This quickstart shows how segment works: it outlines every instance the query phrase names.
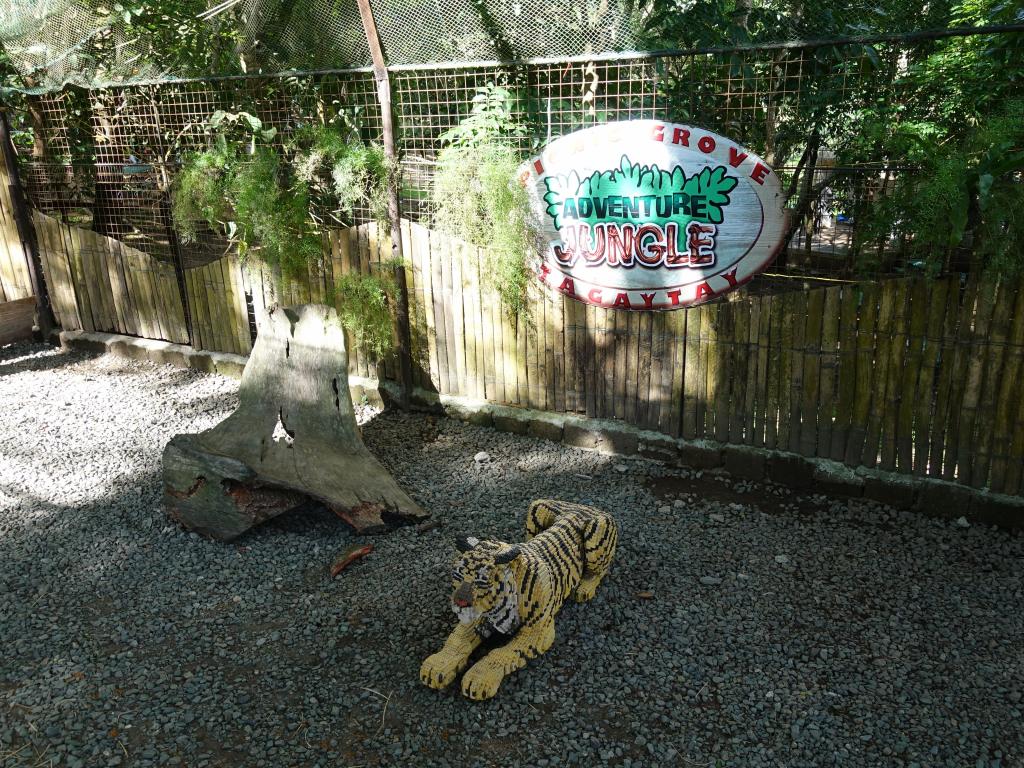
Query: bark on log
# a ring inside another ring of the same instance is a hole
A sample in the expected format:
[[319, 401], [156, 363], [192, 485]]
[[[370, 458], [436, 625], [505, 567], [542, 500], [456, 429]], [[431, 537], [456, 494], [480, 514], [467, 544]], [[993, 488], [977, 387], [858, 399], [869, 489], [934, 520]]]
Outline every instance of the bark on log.
[[241, 378], [238, 408], [227, 419], [205, 433], [177, 435], [166, 445], [163, 456], [164, 498], [170, 516], [189, 529], [220, 540], [230, 540], [263, 521], [287, 511], [312, 498], [324, 504], [361, 533], [375, 533], [397, 524], [419, 522], [428, 515], [398, 487], [391, 475], [366, 449], [356, 423], [347, 381], [348, 364], [343, 332], [334, 309], [321, 305], [305, 305], [287, 308], [273, 307], [261, 313], [257, 340]]

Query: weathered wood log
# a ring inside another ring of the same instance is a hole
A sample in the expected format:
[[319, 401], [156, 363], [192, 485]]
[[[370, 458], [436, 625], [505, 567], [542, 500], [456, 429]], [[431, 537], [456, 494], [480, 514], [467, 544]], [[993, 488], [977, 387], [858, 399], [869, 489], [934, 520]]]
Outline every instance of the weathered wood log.
[[334, 309], [319, 304], [285, 308], [273, 307], [261, 312], [258, 338], [244, 370], [240, 386], [238, 409], [216, 427], [199, 434], [178, 434], [166, 445], [163, 456], [164, 498], [170, 516], [189, 529], [220, 540], [231, 540], [261, 522], [287, 511], [311, 498], [325, 505], [361, 533], [380, 532], [396, 524], [418, 522], [427, 516], [403, 491], [363, 444], [347, 385], [348, 364], [343, 332]]

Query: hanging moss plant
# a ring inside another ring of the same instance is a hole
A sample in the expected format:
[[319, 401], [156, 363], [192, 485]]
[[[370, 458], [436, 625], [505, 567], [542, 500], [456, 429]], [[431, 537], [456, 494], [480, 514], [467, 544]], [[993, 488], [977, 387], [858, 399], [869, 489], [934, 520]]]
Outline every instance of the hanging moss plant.
[[527, 259], [538, 250], [527, 191], [514, 180], [520, 162], [516, 153], [506, 145], [493, 141], [465, 147], [448, 147], [439, 155], [433, 190], [434, 213], [433, 224], [439, 230], [488, 249], [491, 261], [486, 274], [513, 316], [527, 309], [527, 289], [530, 279]]
[[172, 215], [179, 239], [186, 244], [194, 243], [198, 237], [198, 226], [201, 221], [214, 226], [229, 219], [230, 208], [225, 191], [230, 166], [236, 161], [235, 153], [228, 151], [226, 145], [217, 144], [214, 148], [191, 156], [179, 172], [176, 178], [171, 199]]
[[389, 298], [396, 295], [397, 289], [394, 278], [387, 272], [366, 274], [347, 274], [335, 278], [335, 290], [338, 301], [338, 313], [342, 324], [352, 332], [359, 347], [371, 355], [380, 358], [387, 354], [394, 345], [392, 318]]
[[[394, 172], [379, 146], [364, 144], [351, 135], [347, 138], [334, 129], [322, 126], [300, 130], [289, 142], [276, 146], [269, 143], [275, 134], [265, 131], [255, 117], [218, 119], [216, 114], [210, 123], [217, 126], [210, 149], [188, 156], [173, 186], [172, 217], [182, 243], [196, 242], [200, 222], [225, 235], [237, 248], [242, 259], [252, 257], [279, 268], [288, 277], [301, 277], [323, 256], [322, 233], [331, 224], [350, 226], [355, 220], [357, 207], [365, 207], [380, 224], [388, 222], [388, 188]], [[392, 324], [387, 299], [394, 282], [377, 275], [347, 275], [335, 286], [342, 308], [341, 320], [366, 350], [380, 356], [392, 346]], [[239, 128], [247, 133], [239, 138]]]
[[354, 220], [357, 208], [364, 207], [378, 224], [383, 225], [389, 223], [388, 190], [397, 170], [387, 159], [382, 146], [375, 144], [364, 144], [351, 135], [347, 138], [334, 129], [324, 126], [309, 126], [297, 132], [292, 144], [292, 165], [297, 182], [307, 185], [316, 194], [331, 204], [331, 212], [349, 221]]
[[442, 231], [488, 249], [492, 261], [487, 274], [509, 311], [515, 315], [527, 310], [527, 289], [530, 282], [528, 260], [539, 253], [539, 236], [526, 190], [516, 181], [517, 171], [522, 159], [514, 146], [526, 131], [514, 119], [512, 94], [506, 89], [492, 84], [478, 90], [471, 114], [440, 138], [447, 144], [438, 155], [432, 194], [434, 227]]

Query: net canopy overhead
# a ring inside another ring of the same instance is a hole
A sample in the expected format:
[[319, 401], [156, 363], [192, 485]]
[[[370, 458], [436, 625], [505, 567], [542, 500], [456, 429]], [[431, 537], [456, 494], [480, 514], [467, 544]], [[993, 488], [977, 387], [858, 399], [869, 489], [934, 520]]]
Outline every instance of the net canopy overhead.
[[[99, 0], [0, 0], [0, 45], [28, 91], [49, 91], [71, 84], [86, 87], [232, 74], [369, 67], [371, 60], [356, 0], [187, 0], [155, 10], [155, 5], [135, 7]], [[480, 0], [370, 0], [387, 63], [393, 66], [455, 62], [504, 61], [630, 51], [638, 48], [641, 12], [630, 0]]]
[[11, 65], [21, 76], [27, 89], [44, 90], [56, 89], [67, 83], [89, 85], [138, 79], [155, 79], [162, 74], [154, 63], [158, 59], [150, 56], [145, 37], [131, 34], [131, 17], [108, 6], [77, 0], [0, 0], [0, 44]]

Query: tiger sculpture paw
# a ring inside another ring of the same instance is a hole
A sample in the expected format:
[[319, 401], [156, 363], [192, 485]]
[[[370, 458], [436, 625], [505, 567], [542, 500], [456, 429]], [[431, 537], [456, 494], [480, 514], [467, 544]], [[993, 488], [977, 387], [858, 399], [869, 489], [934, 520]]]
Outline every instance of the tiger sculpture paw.
[[527, 543], [511, 545], [500, 541], [465, 538], [456, 542], [461, 554], [454, 566], [452, 608], [460, 621], [441, 649], [424, 660], [419, 673], [422, 683], [438, 690], [449, 686], [466, 666], [481, 641], [495, 635], [509, 637], [508, 642], [484, 655], [462, 676], [462, 694], [477, 701], [494, 697], [505, 677], [548, 650], [555, 641], [555, 617], [570, 595], [579, 603], [592, 600], [614, 557], [618, 533], [614, 520], [602, 511], [584, 505], [552, 500], [533, 501], [526, 516]]
[[452, 683], [465, 666], [466, 662], [443, 652], [439, 652], [432, 655], [423, 662], [420, 673], [422, 681], [427, 685], [434, 688], [441, 689]]
[[600, 577], [591, 579], [584, 579], [574, 591], [573, 595], [574, 599], [577, 603], [581, 603], [588, 602], [595, 597], [597, 588], [600, 582]]
[[490, 663], [485, 658], [477, 663], [466, 672], [462, 679], [462, 692], [465, 697], [477, 700], [487, 700], [495, 695], [505, 676], [500, 666]]

